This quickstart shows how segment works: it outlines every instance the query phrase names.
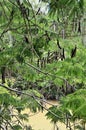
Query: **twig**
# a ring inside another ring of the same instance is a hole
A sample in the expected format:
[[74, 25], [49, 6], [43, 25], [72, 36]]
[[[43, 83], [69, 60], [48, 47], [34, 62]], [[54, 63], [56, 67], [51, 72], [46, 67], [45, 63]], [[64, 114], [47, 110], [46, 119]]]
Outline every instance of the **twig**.
[[65, 81], [67, 80], [61, 77], [57, 76], [56, 76], [53, 74], [51, 74], [47, 72], [45, 72], [36, 67], [29, 63], [24, 63], [27, 65], [39, 72], [45, 74], [43, 75], [54, 76], [54, 77], [59, 79]]
[[8, 17], [7, 16], [4, 8], [2, 2], [0, 2], [0, 4], [3, 10], [5, 16], [8, 21]]
[[10, 127], [14, 130], [13, 126], [11, 124], [7, 119], [0, 115], [3, 119], [5, 122], [4, 121], [5, 125], [7, 121], [7, 125], [8, 123]]
[[[13, 89], [6, 86], [5, 85], [0, 83], [0, 86], [5, 88], [10, 91], [17, 92], [27, 96], [26, 95], [32, 97], [40, 106], [52, 114], [50, 113], [56, 117], [61, 119], [63, 119], [63, 117], [61, 117], [55, 114], [55, 113], [48, 109], [49, 109], [42, 105], [40, 102], [39, 103], [37, 99], [38, 99], [37, 97], [34, 96], [34, 95], [30, 95], [31, 94], [25, 93], [26, 92], [18, 91], [19, 90]], [[39, 99], [40, 99], [40, 98]]]

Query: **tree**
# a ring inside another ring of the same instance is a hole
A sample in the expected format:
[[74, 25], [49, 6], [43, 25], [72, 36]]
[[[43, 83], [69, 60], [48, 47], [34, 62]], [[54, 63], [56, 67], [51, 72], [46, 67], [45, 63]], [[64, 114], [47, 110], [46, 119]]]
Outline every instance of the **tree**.
[[74, 31], [82, 34], [82, 41], [85, 46], [86, 43], [86, 38], [85, 40], [86, 35], [85, 34], [86, 26], [85, 13], [86, 15], [85, 11], [86, 12], [85, 8], [86, 8], [85, 0], [73, 0], [75, 1], [70, 0], [66, 0], [60, 1], [62, 0], [57, 1], [59, 0], [53, 0], [55, 1], [51, 0], [47, 1], [48, 0], [40, 0], [43, 1], [49, 5], [48, 8], [50, 15], [53, 15], [51, 16], [55, 15], [56, 17], [56, 21], [60, 22], [62, 24], [62, 28], [63, 38], [65, 38], [66, 28], [68, 27], [69, 29], [68, 25], [70, 22], [71, 20], [71, 23], [73, 30]]
[[53, 106], [50, 108], [48, 109], [51, 111], [56, 114], [56, 116], [51, 114], [49, 111], [48, 111], [46, 115], [48, 119], [49, 119], [53, 122], [58, 125], [58, 121], [59, 121], [65, 124], [67, 128], [70, 128], [70, 130], [72, 129], [76, 129], [79, 128], [77, 121], [77, 118], [79, 123], [80, 121], [81, 127], [82, 128], [84, 129], [82, 130], [85, 130], [86, 116], [85, 117], [86, 111], [85, 113], [86, 108], [86, 104], [85, 95], [86, 91], [82, 89], [79, 90], [74, 93], [67, 96], [61, 100], [61, 103], [59, 107], [55, 106]]
[[[0, 66], [2, 79], [2, 83], [0, 83], [0, 87], [2, 88], [3, 92], [1, 90], [0, 99], [1, 115], [3, 116], [0, 121], [0, 126], [3, 130], [3, 124], [7, 123], [6, 124], [5, 129], [22, 129], [26, 126], [21, 125], [22, 119], [27, 119], [27, 115], [21, 115], [21, 111], [25, 109], [25, 107], [30, 109], [31, 111], [35, 112], [39, 110], [47, 109], [43, 105], [44, 100], [42, 99], [44, 98], [42, 94], [48, 93], [49, 95], [54, 95], [54, 97], [58, 96], [57, 91], [60, 89], [62, 93], [61, 96], [65, 96], [69, 93], [73, 92], [71, 88], [76, 87], [77, 90], [81, 84], [83, 84], [82, 88], [84, 88], [86, 83], [86, 78], [85, 80], [86, 75], [85, 70], [86, 72], [86, 64], [85, 60], [86, 56], [85, 49], [81, 44], [81, 41], [77, 40], [77, 38], [75, 39], [76, 43], [69, 41], [60, 39], [58, 33], [54, 30], [52, 32], [52, 24], [56, 22], [52, 22], [52, 18], [47, 14], [43, 14], [39, 9], [35, 10], [31, 3], [27, 0], [1, 0], [0, 5], [0, 13], [1, 17], [0, 24]], [[73, 5], [72, 1], [59, 1], [58, 4], [54, 3], [55, 1], [50, 1], [50, 11], [51, 15], [53, 13], [54, 5], [55, 5], [55, 11], [61, 15], [56, 14], [55, 17], [56, 21], [58, 16], [58, 23], [62, 22], [63, 27], [63, 23], [62, 21], [64, 17], [62, 15], [67, 16], [67, 11], [69, 11], [70, 7], [73, 6], [73, 11], [79, 11], [80, 15], [78, 13], [77, 18], [81, 15], [83, 7], [83, 1], [77, 1], [77, 5]], [[49, 112], [53, 116], [52, 120], [55, 124], [60, 118], [56, 116], [57, 113], [63, 114], [63, 112], [59, 113], [59, 109], [57, 109], [55, 114], [55, 109], [52, 108]], [[14, 125], [12, 121], [15, 115], [10, 115], [10, 112], [16, 110], [18, 119], [16, 124]], [[67, 9], [64, 12], [63, 4]], [[57, 7], [60, 7], [61, 4], [61, 8], [58, 10], [56, 10]], [[76, 13], [70, 17], [72, 18]], [[77, 46], [77, 41], [79, 42]], [[62, 119], [64, 118], [62, 114]], [[21, 122], [18, 121], [21, 119]], [[66, 2], [67, 2], [67, 6], [66, 6]], [[62, 89], [64, 89], [64, 93], [63, 91]], [[5, 119], [8, 118], [8, 120]], [[49, 93], [48, 92], [49, 89]]]

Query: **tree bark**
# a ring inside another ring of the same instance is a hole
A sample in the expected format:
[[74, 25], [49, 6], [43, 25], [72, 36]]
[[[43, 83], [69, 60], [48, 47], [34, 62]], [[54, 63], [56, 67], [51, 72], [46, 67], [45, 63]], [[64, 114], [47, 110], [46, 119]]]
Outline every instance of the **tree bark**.
[[84, 15], [81, 22], [82, 24], [81, 32], [82, 34], [82, 42], [85, 47], [86, 47], [86, 14], [84, 14]]
[[5, 69], [7, 69], [3, 66], [1, 69], [2, 80], [2, 84], [5, 83]]

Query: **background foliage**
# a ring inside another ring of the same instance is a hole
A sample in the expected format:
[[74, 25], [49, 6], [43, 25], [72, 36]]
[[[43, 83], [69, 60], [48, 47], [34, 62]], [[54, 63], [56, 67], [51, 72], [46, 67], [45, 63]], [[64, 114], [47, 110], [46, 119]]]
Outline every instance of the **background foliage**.
[[[19, 130], [23, 129], [28, 130], [27, 129], [33, 129], [29, 126], [23, 125], [23, 120], [28, 120], [28, 114], [22, 114], [22, 109], [29, 108], [32, 112], [41, 111], [45, 108], [43, 104], [44, 98], [49, 99], [56, 99], [60, 101], [60, 107], [53, 106], [47, 111], [49, 112], [45, 115], [58, 127], [56, 123], [59, 121], [63, 122], [68, 127], [71, 129], [71, 122], [76, 124], [77, 119], [81, 121], [81, 125], [76, 127], [85, 129], [86, 118], [86, 103], [85, 99], [86, 79], [86, 47], [82, 43], [83, 35], [82, 35], [85, 30], [82, 29], [82, 22], [84, 18], [86, 3], [84, 0], [62, 0], [57, 1], [55, 0], [40, 0], [37, 5], [34, 6], [33, 1], [26, 0], [20, 1], [22, 0], [1, 0], [0, 3], [0, 129], [8, 129]], [[44, 1], [44, 6], [47, 8], [45, 12], [41, 7]]]

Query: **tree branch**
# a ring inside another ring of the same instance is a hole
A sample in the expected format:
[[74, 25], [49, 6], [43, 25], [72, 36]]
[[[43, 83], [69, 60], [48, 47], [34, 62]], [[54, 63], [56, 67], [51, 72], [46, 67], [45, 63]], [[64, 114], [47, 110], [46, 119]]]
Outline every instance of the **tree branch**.
[[67, 80], [61, 77], [57, 76], [53, 74], [51, 74], [47, 72], [45, 72], [36, 67], [29, 63], [24, 63], [27, 65], [39, 72], [45, 74], [43, 75], [52, 76], [61, 80], [66, 81], [67, 81]]
[[[27, 93], [20, 91], [19, 91], [15, 89], [10, 88], [6, 86], [5, 85], [0, 83], [0, 87], [4, 87], [6, 89], [10, 91], [21, 93], [21, 94], [26, 95], [31, 97], [43, 108], [49, 112], [53, 115], [58, 118], [62, 119], [64, 118], [57, 115], [53, 112], [50, 110], [45, 106], [41, 104], [41, 100], [44, 102], [45, 102], [43, 99], [41, 99], [33, 95], [31, 95]], [[39, 99], [40, 101], [40, 102], [38, 101]], [[46, 104], [47, 102], [46, 100]]]

